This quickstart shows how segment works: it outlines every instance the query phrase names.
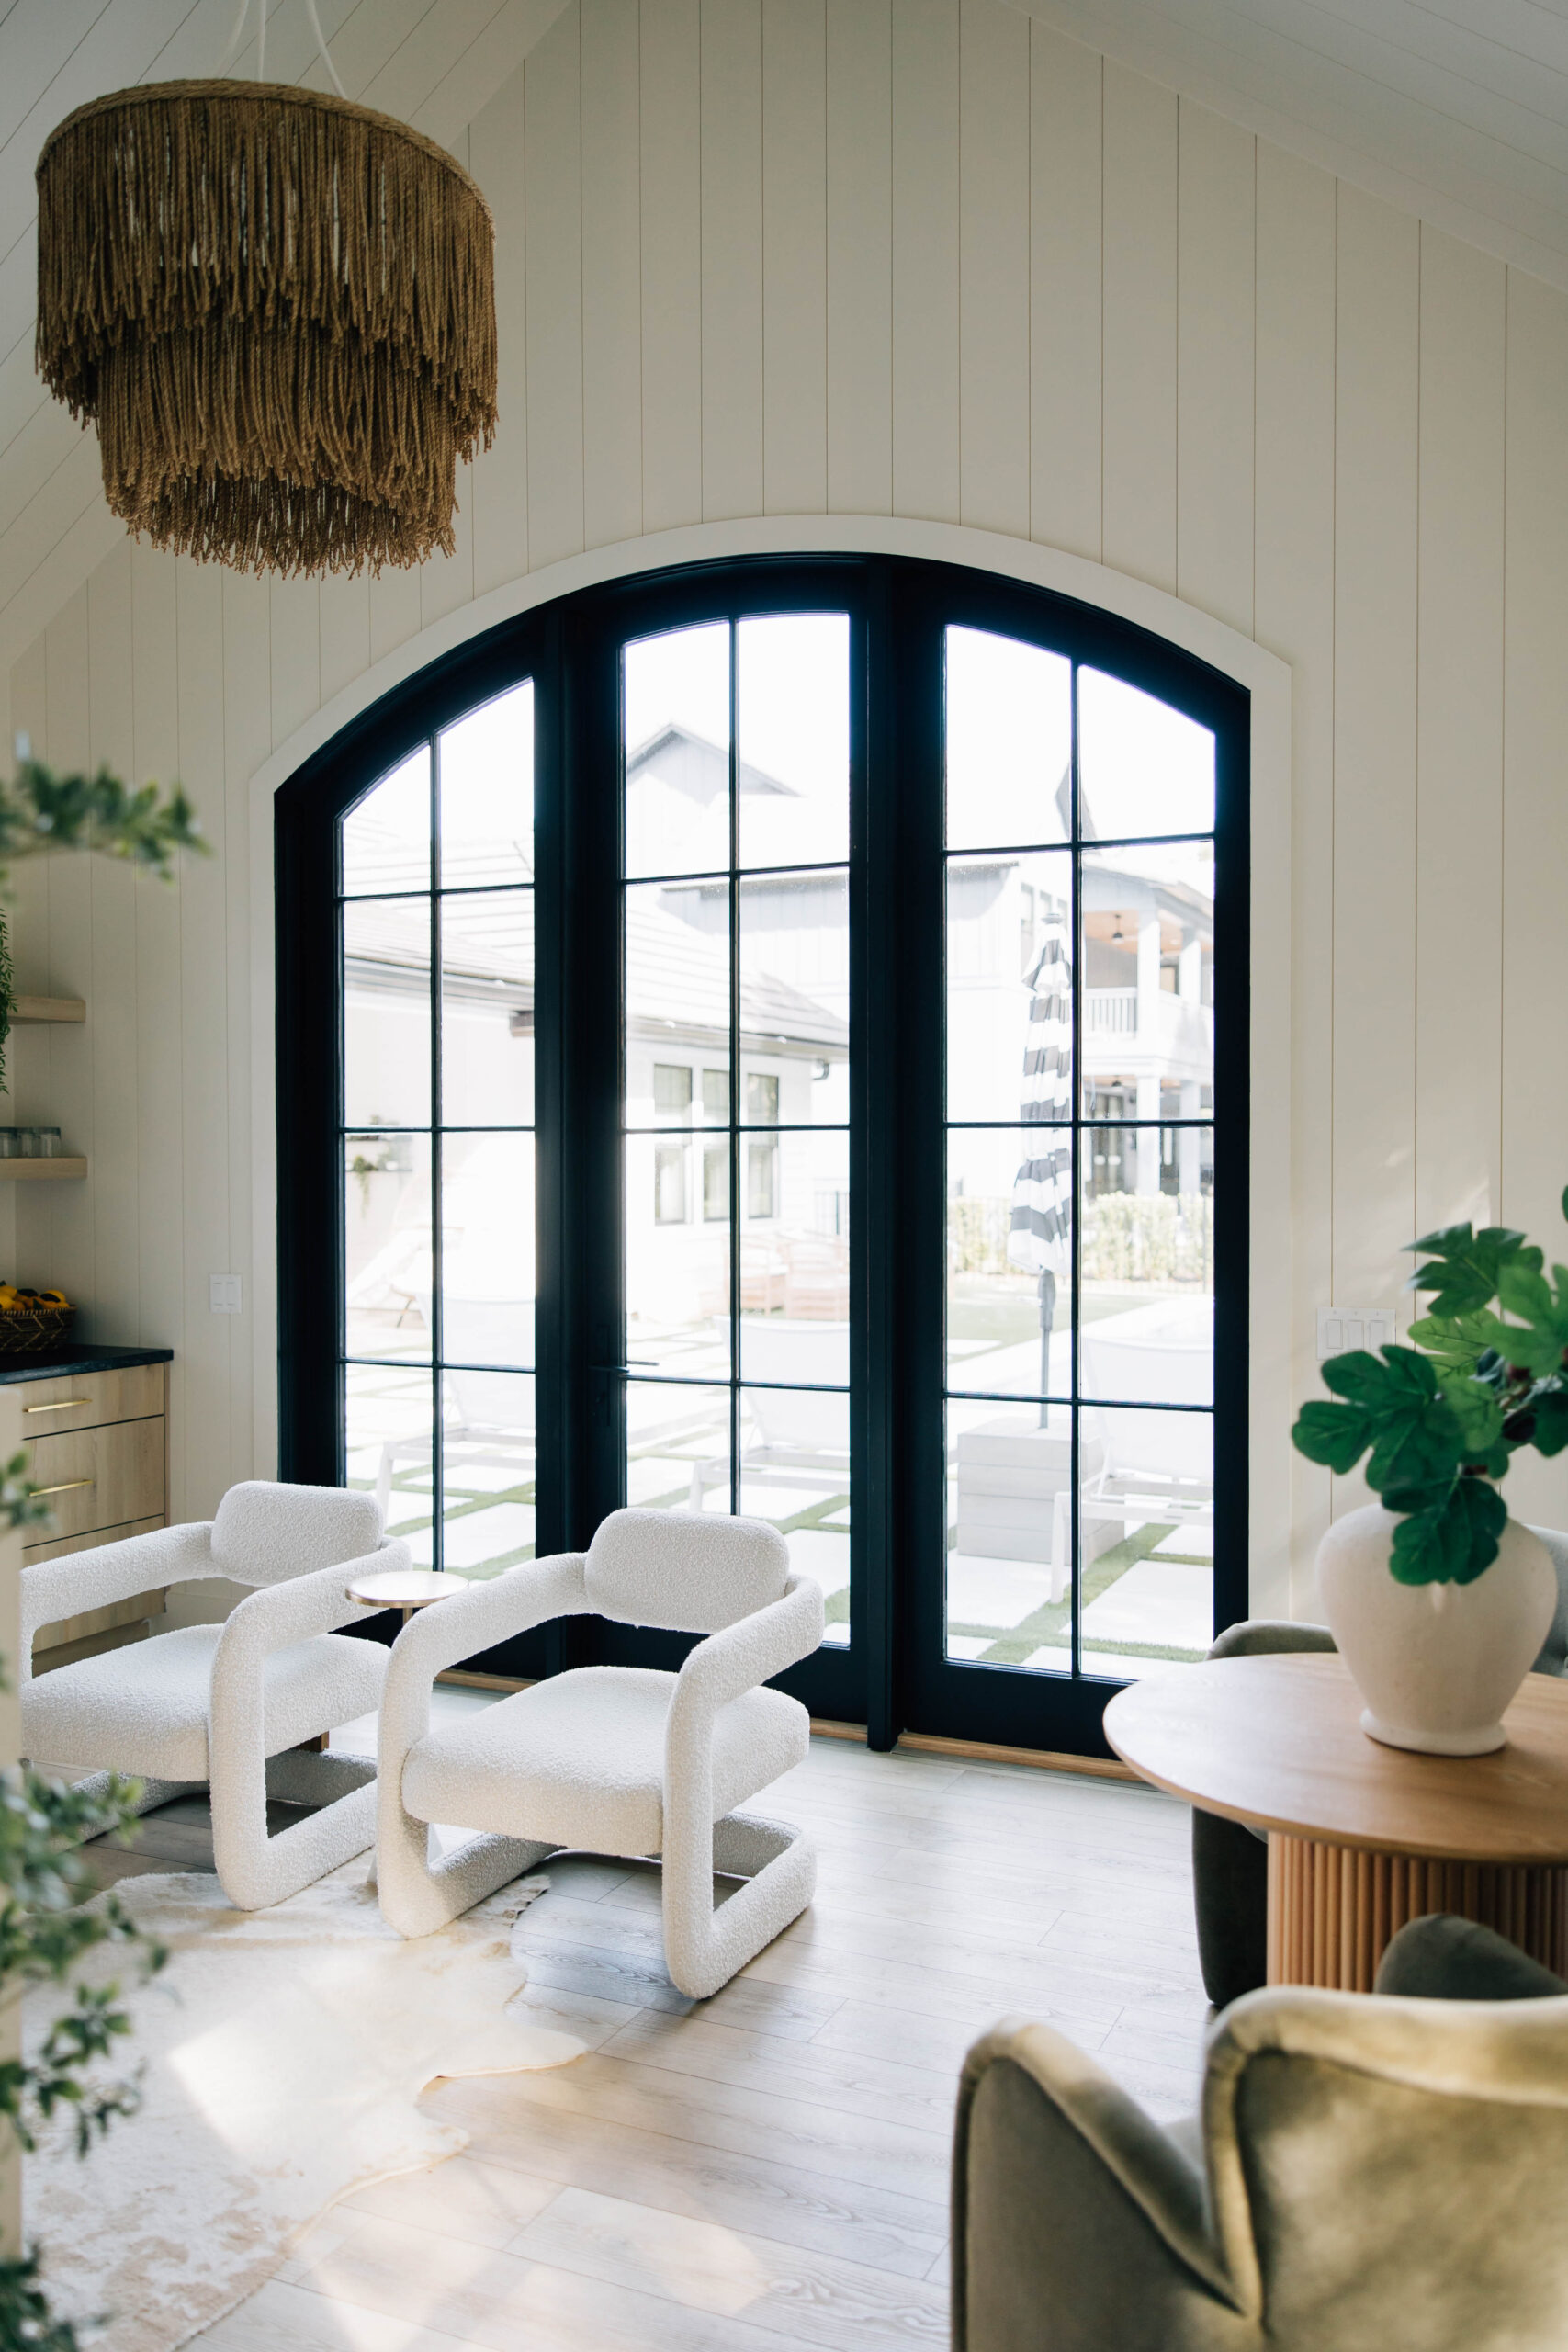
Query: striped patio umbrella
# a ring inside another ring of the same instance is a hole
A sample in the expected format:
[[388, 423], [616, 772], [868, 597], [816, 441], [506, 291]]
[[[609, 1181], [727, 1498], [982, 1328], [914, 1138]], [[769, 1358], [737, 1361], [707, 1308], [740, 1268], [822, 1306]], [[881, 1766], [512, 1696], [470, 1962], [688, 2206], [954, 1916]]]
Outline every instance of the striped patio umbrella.
[[[1027, 978], [1031, 994], [1021, 1106], [1023, 1124], [1046, 1129], [1015, 1174], [1008, 1249], [1009, 1261], [1038, 1276], [1042, 1356], [1041, 1391], [1049, 1391], [1049, 1351], [1058, 1278], [1066, 1280], [1071, 1265], [1072, 1199], [1071, 1102], [1072, 1091], [1072, 962], [1066, 903], [1052, 900], [1039, 949]], [[1048, 1417], [1042, 1404], [1041, 1427]]]

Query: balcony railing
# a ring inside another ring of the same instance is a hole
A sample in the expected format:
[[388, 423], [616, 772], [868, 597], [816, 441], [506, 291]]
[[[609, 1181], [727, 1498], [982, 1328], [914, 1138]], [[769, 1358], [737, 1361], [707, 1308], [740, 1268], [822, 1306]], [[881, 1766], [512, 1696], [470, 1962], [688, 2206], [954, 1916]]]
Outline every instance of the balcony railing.
[[1134, 1035], [1138, 1032], [1138, 990], [1134, 988], [1089, 989], [1083, 990], [1084, 1027], [1086, 1035]]

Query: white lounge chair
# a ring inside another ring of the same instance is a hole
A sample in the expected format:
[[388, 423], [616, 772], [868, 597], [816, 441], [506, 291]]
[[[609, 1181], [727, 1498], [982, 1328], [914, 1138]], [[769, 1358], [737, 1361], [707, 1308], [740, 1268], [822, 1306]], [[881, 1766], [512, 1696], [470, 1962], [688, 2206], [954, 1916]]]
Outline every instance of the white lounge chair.
[[[806, 1758], [810, 1724], [801, 1702], [764, 1684], [817, 1648], [824, 1631], [822, 1593], [812, 1580], [791, 1573], [784, 1538], [758, 1521], [627, 1509], [605, 1519], [588, 1550], [524, 1564], [427, 1609], [407, 1624], [393, 1650], [381, 1712], [378, 1883], [384, 1916], [405, 1937], [426, 1935], [562, 1848], [662, 1860], [665, 1961], [676, 1986], [694, 1998], [711, 1995], [788, 1925], [810, 1901], [816, 1875], [812, 1847], [793, 1826], [735, 1809]], [[470, 1715], [431, 1724], [431, 1691], [436, 1674], [461, 1659], [558, 1617], [584, 1613], [704, 1635], [678, 1673], [596, 1667], [561, 1673]], [[477, 1832], [442, 1860], [431, 1858], [431, 1824]], [[716, 1911], [711, 1884], [716, 1870], [750, 1882]]]

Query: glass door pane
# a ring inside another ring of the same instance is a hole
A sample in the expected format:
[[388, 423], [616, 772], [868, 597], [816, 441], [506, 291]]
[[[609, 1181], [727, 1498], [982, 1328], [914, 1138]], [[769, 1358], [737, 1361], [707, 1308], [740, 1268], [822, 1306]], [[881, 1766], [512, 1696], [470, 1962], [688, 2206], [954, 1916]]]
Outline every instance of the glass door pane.
[[851, 1477], [849, 1107], [849, 623], [834, 613], [740, 618], [677, 630], [626, 644], [621, 657], [626, 858], [624, 1003], [626, 1496], [637, 1503], [748, 1513], [772, 1521], [829, 1596], [829, 1641], [848, 1643]]
[[946, 1344], [946, 1657], [950, 1664], [1125, 1679], [1203, 1656], [1213, 1637], [1214, 737], [1154, 696], [1038, 647], [953, 627], [945, 643], [947, 1119]]
[[534, 1542], [536, 1247], [534, 1105], [533, 684], [525, 680], [443, 729], [365, 794], [342, 820], [340, 931], [344, 996], [343, 1177], [345, 1308], [342, 1340], [349, 1484], [378, 1491], [389, 1531], [406, 1537], [420, 1563], [482, 1577], [532, 1555]]

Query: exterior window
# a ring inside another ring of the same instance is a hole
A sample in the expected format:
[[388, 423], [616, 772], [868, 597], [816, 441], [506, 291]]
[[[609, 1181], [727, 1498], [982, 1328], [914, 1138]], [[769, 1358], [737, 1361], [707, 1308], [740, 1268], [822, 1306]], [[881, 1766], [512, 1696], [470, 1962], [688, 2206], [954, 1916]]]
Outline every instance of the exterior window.
[[779, 1120], [780, 1081], [777, 1076], [750, 1072], [746, 1079], [746, 1120], [749, 1125], [776, 1125]]
[[702, 1073], [702, 1106], [704, 1122], [707, 1125], [728, 1125], [729, 1114], [729, 1092], [728, 1070], [705, 1069]]
[[[658, 1113], [680, 1115], [690, 1112], [693, 1096], [693, 1073], [689, 1067], [655, 1063], [653, 1069], [654, 1105]], [[705, 1073], [705, 1100], [706, 1080], [709, 1074]]]
[[728, 1220], [729, 1210], [729, 1153], [728, 1142], [705, 1147], [703, 1158], [704, 1172], [704, 1217], [705, 1222], [723, 1222]]
[[660, 1225], [682, 1225], [687, 1221], [686, 1187], [687, 1151], [685, 1146], [659, 1146], [655, 1152], [655, 1222]]
[[748, 1143], [748, 1218], [753, 1221], [772, 1219], [778, 1215], [777, 1193], [778, 1147], [775, 1142], [752, 1142]]

